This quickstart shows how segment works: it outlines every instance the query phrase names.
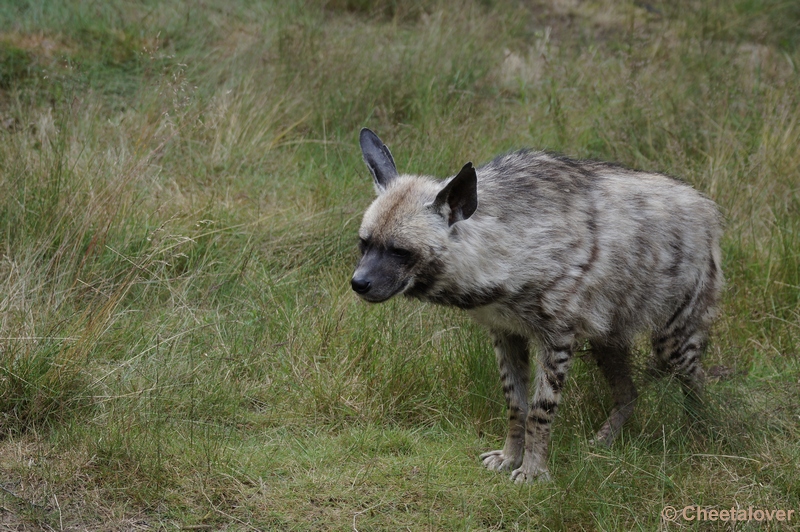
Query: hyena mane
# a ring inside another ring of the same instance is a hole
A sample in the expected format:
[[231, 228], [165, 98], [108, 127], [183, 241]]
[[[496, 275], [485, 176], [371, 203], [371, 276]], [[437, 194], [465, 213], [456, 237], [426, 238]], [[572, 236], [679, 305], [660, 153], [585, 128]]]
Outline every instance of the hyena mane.
[[[637, 171], [602, 162], [574, 160], [548, 153], [524, 150], [502, 155], [476, 169], [469, 162], [454, 176], [442, 182], [426, 176], [400, 175], [389, 150], [375, 134], [364, 128], [360, 138], [363, 157], [374, 178], [377, 197], [365, 214], [359, 232], [362, 255], [351, 281], [353, 289], [366, 301], [382, 302], [398, 294], [434, 303], [460, 307], [487, 328], [493, 340], [509, 414], [509, 430], [503, 449], [480, 455], [486, 468], [512, 471], [512, 479], [519, 482], [548, 478], [547, 451], [551, 426], [575, 347], [586, 341], [610, 386], [615, 407], [595, 436], [595, 442], [610, 445], [631, 413], [637, 394], [631, 375], [630, 354], [634, 336], [649, 332], [652, 345], [652, 373], [675, 372], [693, 409], [701, 397], [704, 378], [700, 358], [706, 346], [723, 281], [720, 265], [721, 218], [715, 203], [680, 180], [662, 174]], [[535, 377], [530, 387], [530, 350], [535, 352]]]

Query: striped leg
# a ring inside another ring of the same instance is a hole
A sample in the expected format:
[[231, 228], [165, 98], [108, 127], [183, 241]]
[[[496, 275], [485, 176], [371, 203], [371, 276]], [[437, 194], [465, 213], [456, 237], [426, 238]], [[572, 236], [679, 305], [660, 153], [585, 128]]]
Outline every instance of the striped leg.
[[705, 376], [701, 363], [701, 357], [708, 342], [708, 332], [703, 325], [692, 321], [688, 321], [669, 330], [661, 331], [654, 336], [653, 347], [656, 368], [662, 373], [675, 373], [685, 392], [687, 411], [691, 414], [697, 414], [701, 408]]
[[573, 352], [573, 336], [559, 338], [559, 341], [546, 346], [542, 349], [536, 369], [533, 398], [527, 414], [524, 457], [521, 466], [512, 472], [511, 479], [518, 483], [550, 479], [549, 472], [547, 467], [548, 451], [552, 423], [561, 397], [561, 393], [571, 361]]
[[528, 349], [528, 340], [521, 336], [493, 333], [496, 356], [499, 367], [502, 385], [509, 416], [509, 425], [507, 437], [503, 449], [484, 453], [480, 457], [485, 467], [491, 470], [511, 470], [518, 467], [522, 463], [525, 434], [525, 420], [527, 412], [527, 397], [530, 371]]
[[715, 264], [713, 260], [705, 281], [698, 286], [694, 293], [689, 295], [677, 309], [664, 327], [654, 333], [652, 338], [653, 352], [653, 372], [657, 374], [666, 372], [676, 374], [685, 392], [687, 411], [691, 414], [698, 414], [701, 409], [705, 376], [701, 363], [701, 357], [707, 345], [710, 325], [716, 314], [716, 302], [718, 297], [720, 273], [714, 268]]
[[598, 444], [610, 446], [619, 433], [623, 425], [632, 414], [638, 394], [632, 379], [629, 362], [629, 347], [597, 342], [592, 342], [592, 351], [597, 364], [610, 386], [614, 402], [614, 406], [608, 418], [594, 437], [593, 441]]

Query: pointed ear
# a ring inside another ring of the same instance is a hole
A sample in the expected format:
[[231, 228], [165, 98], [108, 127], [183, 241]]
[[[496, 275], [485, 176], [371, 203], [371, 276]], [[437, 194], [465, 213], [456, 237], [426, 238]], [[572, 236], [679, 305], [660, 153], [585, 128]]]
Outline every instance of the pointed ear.
[[373, 176], [376, 189], [379, 194], [384, 192], [391, 181], [397, 177], [398, 173], [392, 156], [388, 148], [380, 139], [377, 135], [367, 128], [362, 128], [360, 135], [360, 144], [362, 151], [363, 158]]
[[477, 190], [477, 179], [476, 172], [471, 162], [468, 162], [455, 177], [450, 180], [438, 194], [432, 205], [434, 210], [445, 216], [450, 226], [459, 221], [469, 219], [478, 207]]

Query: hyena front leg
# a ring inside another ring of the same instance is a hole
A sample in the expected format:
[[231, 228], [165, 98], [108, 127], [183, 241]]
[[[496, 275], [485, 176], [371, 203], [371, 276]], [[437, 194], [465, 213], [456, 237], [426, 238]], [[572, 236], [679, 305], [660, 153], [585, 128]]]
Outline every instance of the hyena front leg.
[[550, 476], [547, 465], [551, 426], [561, 397], [561, 393], [571, 361], [573, 352], [573, 337], [569, 336], [544, 346], [537, 364], [533, 397], [527, 414], [524, 456], [521, 466], [512, 472], [511, 479], [518, 483], [540, 480], [549, 480]]
[[495, 351], [500, 373], [503, 390], [508, 410], [509, 422], [508, 434], [503, 449], [484, 453], [480, 457], [485, 467], [491, 470], [511, 470], [517, 468], [522, 463], [525, 438], [525, 421], [527, 413], [527, 398], [530, 373], [528, 347], [528, 340], [520, 336], [501, 333], [493, 333]]
[[593, 442], [609, 447], [619, 433], [623, 425], [632, 414], [638, 394], [632, 379], [629, 360], [630, 351], [629, 346], [591, 341], [593, 355], [600, 369], [610, 386], [614, 402], [614, 406], [608, 418], [594, 437]]

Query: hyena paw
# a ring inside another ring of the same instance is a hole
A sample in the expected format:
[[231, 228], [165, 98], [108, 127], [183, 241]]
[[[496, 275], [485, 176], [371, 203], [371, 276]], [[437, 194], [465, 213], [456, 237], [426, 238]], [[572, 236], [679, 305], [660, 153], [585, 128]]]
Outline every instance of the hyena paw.
[[496, 471], [511, 470], [517, 467], [522, 460], [518, 458], [512, 457], [506, 455], [503, 450], [497, 450], [484, 453], [480, 455], [480, 458], [487, 469]]
[[542, 468], [531, 468], [519, 467], [512, 472], [511, 476], [511, 480], [518, 484], [540, 482], [546, 482], [550, 481], [550, 474], [546, 467]]
[[611, 447], [616, 437], [616, 434], [607, 422], [595, 435], [594, 437], [589, 440], [589, 444], [594, 447], [605, 448]]

